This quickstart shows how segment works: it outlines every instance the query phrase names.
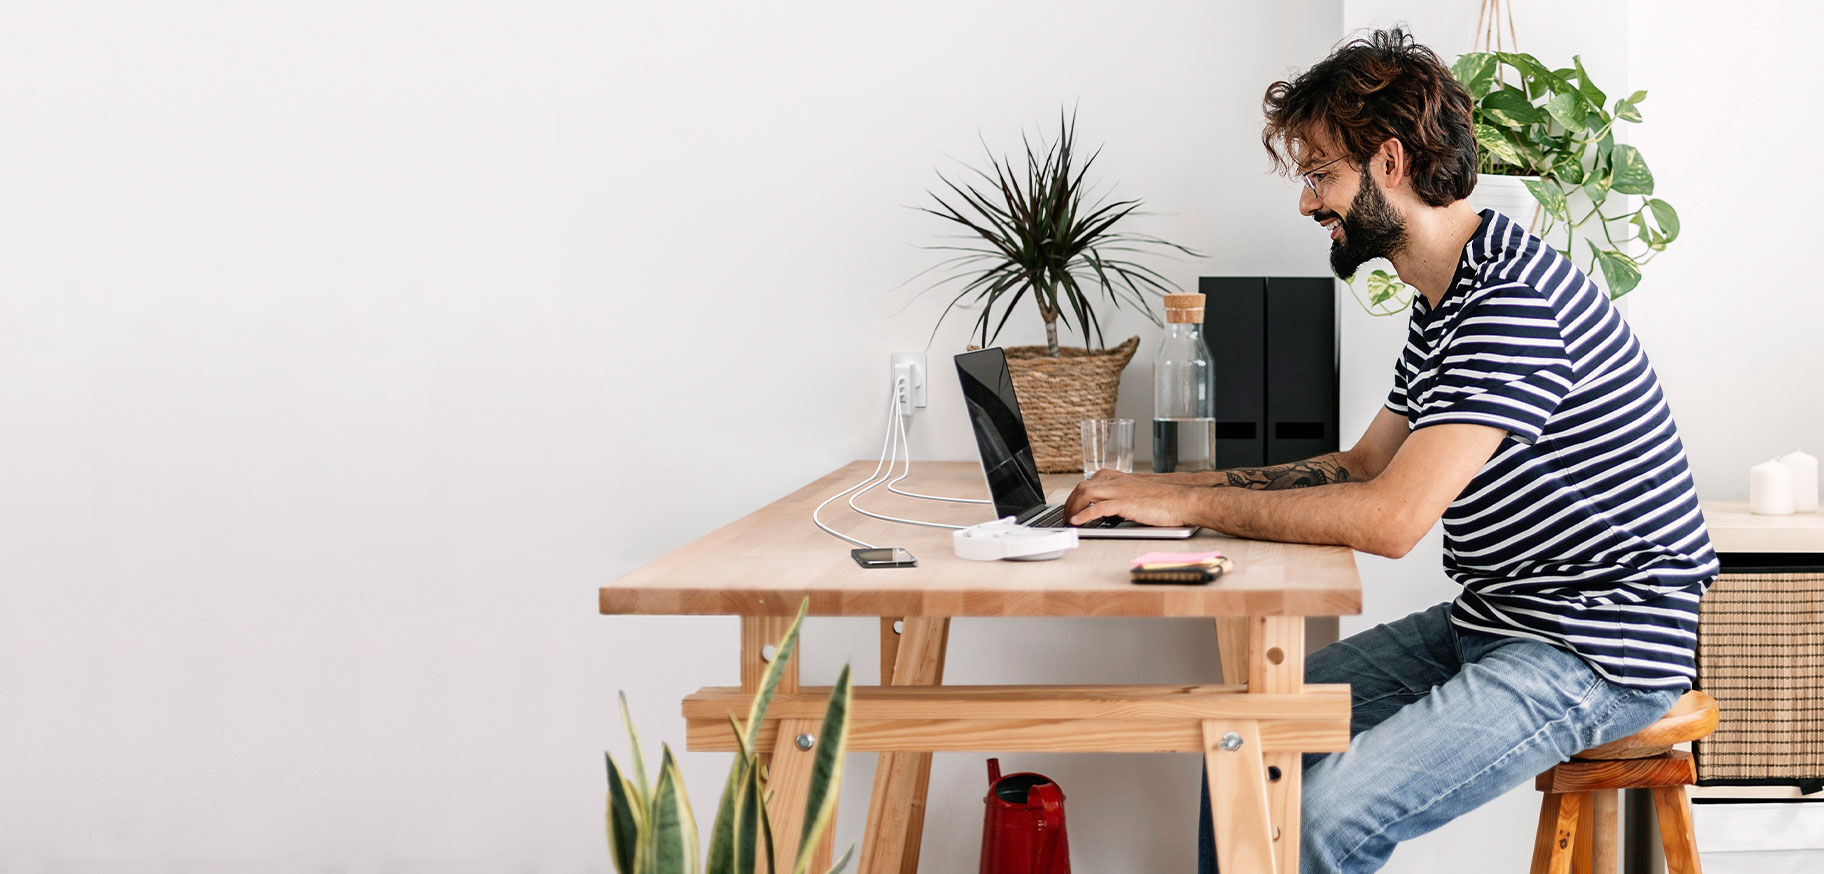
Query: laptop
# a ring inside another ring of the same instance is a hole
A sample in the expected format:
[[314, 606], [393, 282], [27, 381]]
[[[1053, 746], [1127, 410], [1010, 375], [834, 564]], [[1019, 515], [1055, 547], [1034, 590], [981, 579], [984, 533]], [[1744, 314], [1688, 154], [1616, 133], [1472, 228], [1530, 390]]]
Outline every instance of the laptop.
[[1074, 527], [1080, 538], [1181, 539], [1192, 537], [1198, 527], [1153, 527], [1107, 516], [1087, 526], [1070, 526], [1063, 520], [1063, 505], [1047, 503], [1004, 353], [999, 347], [956, 355], [955, 360], [988, 486], [998, 518], [1013, 517], [1020, 524], [1038, 528]]

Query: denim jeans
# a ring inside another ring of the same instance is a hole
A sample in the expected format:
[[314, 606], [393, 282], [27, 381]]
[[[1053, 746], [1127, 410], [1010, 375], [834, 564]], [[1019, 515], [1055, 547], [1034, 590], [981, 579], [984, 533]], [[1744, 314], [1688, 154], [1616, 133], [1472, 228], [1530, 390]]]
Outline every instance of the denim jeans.
[[[1485, 635], [1452, 627], [1448, 602], [1342, 640], [1308, 657], [1306, 676], [1310, 683], [1349, 683], [1352, 689], [1351, 741], [1347, 752], [1305, 755], [1302, 797], [1301, 872], [1372, 872], [1382, 867], [1399, 842], [1424, 834], [1493, 799], [1582, 750], [1636, 732], [1663, 716], [1681, 694], [1678, 690], [1646, 690], [1611, 684], [1572, 653], [1536, 640]], [[1199, 833], [1199, 874], [1214, 874], [1216, 867], [1206, 770]]]

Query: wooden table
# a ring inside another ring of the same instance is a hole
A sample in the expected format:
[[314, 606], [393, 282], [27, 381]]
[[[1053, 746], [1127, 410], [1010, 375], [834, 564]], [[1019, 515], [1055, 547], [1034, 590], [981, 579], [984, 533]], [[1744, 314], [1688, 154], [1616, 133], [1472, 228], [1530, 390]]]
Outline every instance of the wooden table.
[[[1297, 872], [1302, 752], [1343, 751], [1349, 740], [1348, 688], [1304, 684], [1304, 618], [1359, 613], [1362, 587], [1350, 549], [1256, 542], [1204, 534], [1190, 541], [1087, 540], [1060, 560], [1044, 562], [974, 562], [954, 558], [949, 531], [884, 522], [852, 514], [840, 501], [823, 513], [831, 527], [871, 543], [909, 548], [919, 560], [917, 568], [864, 570], [851, 561], [847, 545], [814, 528], [809, 514], [820, 501], [867, 478], [875, 463], [857, 461], [600, 589], [603, 614], [732, 615], [741, 616], [741, 687], [703, 689], [684, 700], [688, 749], [722, 751], [736, 748], [726, 713], [743, 713], [765, 667], [762, 650], [779, 640], [805, 597], [811, 615], [879, 618], [882, 685], [854, 688], [849, 751], [880, 753], [859, 867], [863, 874], [916, 872], [931, 753], [994, 750], [1045, 752], [1202, 752], [1210, 769], [1217, 849], [1224, 872]], [[941, 686], [949, 621], [956, 617], [1106, 616], [1211, 617], [1219, 634], [1224, 684], [1195, 686]], [[829, 688], [800, 687], [792, 664], [768, 712], [760, 749], [770, 749], [775, 829], [781, 858], [792, 858], [811, 757], [792, 740], [817, 731]], [[1130, 559], [1146, 550], [1215, 548], [1235, 559], [1236, 570], [1209, 586], [1135, 586], [1127, 580]], [[959, 524], [989, 521], [993, 512], [984, 505], [915, 500], [880, 489], [863, 496], [857, 504], [884, 514]], [[921, 463], [901, 490], [959, 497], [985, 497], [979, 464]], [[1075, 477], [1059, 476], [1045, 483], [1056, 494], [1067, 490]], [[814, 871], [827, 868], [829, 830]]]

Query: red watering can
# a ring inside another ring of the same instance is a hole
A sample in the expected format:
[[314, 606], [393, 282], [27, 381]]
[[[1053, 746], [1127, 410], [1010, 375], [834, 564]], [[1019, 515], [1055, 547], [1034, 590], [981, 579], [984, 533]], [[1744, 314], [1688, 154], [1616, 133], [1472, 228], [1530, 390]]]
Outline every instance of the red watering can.
[[1062, 791], [1051, 779], [1037, 773], [1016, 773], [1002, 777], [997, 759], [989, 758], [988, 763], [990, 787], [984, 799], [986, 807], [979, 874], [1069, 874], [1070, 869]]

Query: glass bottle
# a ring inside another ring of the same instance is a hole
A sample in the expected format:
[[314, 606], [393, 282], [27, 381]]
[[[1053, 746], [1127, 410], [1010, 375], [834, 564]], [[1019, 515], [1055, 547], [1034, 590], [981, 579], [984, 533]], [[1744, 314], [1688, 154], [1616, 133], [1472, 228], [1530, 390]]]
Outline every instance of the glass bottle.
[[1153, 471], [1162, 473], [1214, 470], [1215, 458], [1214, 377], [1210, 353], [1202, 335], [1205, 295], [1198, 293], [1165, 294], [1166, 333], [1154, 361], [1155, 402], [1153, 438]]

